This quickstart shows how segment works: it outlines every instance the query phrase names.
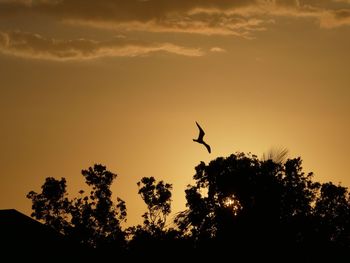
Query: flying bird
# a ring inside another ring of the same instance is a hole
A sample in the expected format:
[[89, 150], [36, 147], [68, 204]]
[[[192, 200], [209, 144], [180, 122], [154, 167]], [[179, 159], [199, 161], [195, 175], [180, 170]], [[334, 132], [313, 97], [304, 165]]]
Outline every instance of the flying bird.
[[194, 139], [192, 140], [198, 143], [203, 144], [205, 146], [209, 153], [211, 153], [211, 149], [209, 145], [205, 142], [204, 142], [203, 138], [205, 134], [203, 130], [200, 125], [196, 122], [196, 124], [199, 130], [199, 134], [197, 139]]

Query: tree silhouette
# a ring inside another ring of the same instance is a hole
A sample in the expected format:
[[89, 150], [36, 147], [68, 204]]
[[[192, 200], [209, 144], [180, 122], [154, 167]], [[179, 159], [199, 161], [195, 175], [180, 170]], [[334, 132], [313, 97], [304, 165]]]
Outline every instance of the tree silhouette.
[[318, 242], [324, 242], [332, 245], [336, 244], [336, 245], [341, 247], [350, 248], [350, 215], [349, 194], [346, 188], [341, 186], [337, 186], [329, 182], [322, 184], [319, 197], [317, 198], [314, 213], [317, 218], [317, 229], [319, 238]]
[[66, 186], [66, 181], [63, 177], [60, 181], [53, 178], [47, 178], [42, 188], [42, 193], [38, 194], [32, 191], [27, 196], [32, 202], [32, 207], [33, 211], [32, 216], [68, 236], [82, 243], [92, 247], [102, 248], [117, 244], [119, 248], [125, 244], [125, 235], [121, 228], [121, 224], [126, 218], [126, 209], [125, 202], [118, 198], [115, 205], [111, 199], [112, 194], [110, 187], [117, 175], [107, 170], [105, 166], [96, 163], [94, 166], [82, 171], [82, 174], [85, 178], [86, 182], [92, 189], [88, 195], [84, 195], [83, 189], [79, 192], [81, 196], [72, 200], [67, 199]]
[[67, 197], [66, 187], [66, 182], [65, 178], [61, 178], [61, 180], [57, 180], [51, 177], [47, 177], [45, 182], [42, 186], [42, 193], [39, 194], [31, 190], [26, 197], [32, 200], [32, 212], [31, 216], [43, 222], [51, 227], [57, 231], [61, 233], [65, 233], [70, 226], [68, 215], [71, 204]]
[[173, 229], [166, 229], [166, 223], [168, 215], [171, 213], [171, 195], [172, 185], [161, 181], [157, 182], [154, 177], [143, 177], [137, 184], [139, 188], [138, 193], [145, 203], [147, 207], [147, 211], [142, 215], [143, 219], [143, 225], [139, 225], [129, 228], [128, 231], [132, 237], [132, 239], [129, 244], [130, 247], [134, 253], [138, 253], [144, 255], [148, 255], [152, 254], [153, 248], [158, 247], [158, 255], [165, 253], [179, 236], [178, 237], [178, 232]]
[[68, 237], [95, 250], [105, 252], [99, 253], [98, 260], [103, 255], [114, 255], [110, 252], [120, 251], [119, 255], [128, 255], [130, 260], [134, 259], [158, 261], [167, 259], [168, 255], [178, 256], [183, 261], [180, 251], [189, 255], [183, 259], [191, 260], [212, 259], [216, 261], [232, 257], [247, 261], [266, 259], [272, 261], [282, 261], [289, 260], [311, 262], [318, 260], [334, 261], [350, 256], [350, 196], [347, 188], [330, 182], [322, 184], [313, 180], [313, 173], [304, 173], [301, 158], [287, 159], [285, 151], [271, 153], [260, 159], [251, 154], [238, 153], [225, 157], [219, 157], [207, 164], [203, 162], [195, 167], [194, 184], [188, 186], [185, 192], [187, 209], [177, 214], [172, 229], [167, 226], [167, 219], [171, 212], [172, 185], [161, 181], [157, 182], [154, 177], [144, 177], [138, 183], [138, 193], [148, 209], [142, 216], [144, 224], [130, 227], [124, 232], [120, 224], [126, 220], [126, 206], [124, 201], [118, 198], [115, 205], [111, 199], [112, 195], [110, 187], [117, 175], [109, 171], [102, 165], [95, 165], [81, 172], [91, 190], [88, 194], [80, 190], [80, 196], [71, 200], [67, 196], [65, 179], [46, 178], [41, 193], [29, 192], [27, 197], [32, 200], [33, 216]]
[[[110, 187], [113, 181], [118, 175], [106, 170], [106, 167], [101, 165], [95, 165], [87, 170], [82, 170], [82, 174], [85, 178], [86, 182], [92, 189], [88, 196], [76, 198], [73, 200], [70, 212], [72, 219], [71, 221], [73, 226], [72, 230], [72, 234], [83, 242], [94, 247], [105, 246], [114, 243], [119, 243], [121, 246], [125, 239], [123, 231], [121, 229], [120, 223], [126, 219], [126, 207], [125, 202], [118, 197], [116, 206], [111, 199], [112, 194]], [[79, 192], [83, 195], [83, 190]]]
[[279, 147], [273, 147], [263, 154], [261, 158], [262, 161], [272, 160], [273, 161], [276, 163], [283, 163], [287, 160], [288, 154], [289, 152], [287, 148]]
[[207, 165], [202, 162], [196, 167], [195, 184], [190, 186], [186, 189], [187, 209], [179, 214], [175, 221], [183, 233], [189, 233], [193, 240], [194, 246], [205, 250], [215, 248], [224, 253], [235, 249], [237, 255], [243, 251], [258, 251], [271, 255], [276, 255], [275, 251], [277, 250], [286, 254], [297, 251], [299, 256], [309, 253], [320, 242], [317, 238], [321, 237], [325, 240], [322, 244], [327, 248], [330, 243], [349, 248], [349, 207], [349, 195], [346, 188], [312, 181], [313, 173], [305, 174], [302, 170], [302, 162], [300, 158], [290, 159], [284, 162], [276, 162], [271, 159], [259, 160], [255, 155], [238, 153], [225, 158], [220, 157], [212, 161]]
[[166, 220], [171, 211], [171, 195], [172, 185], [161, 181], [157, 183], [154, 177], [144, 177], [137, 184], [139, 188], [138, 194], [139, 194], [147, 206], [147, 212], [142, 215], [144, 219], [144, 227], [152, 233], [157, 230], [155, 229], [163, 230], [166, 224]]

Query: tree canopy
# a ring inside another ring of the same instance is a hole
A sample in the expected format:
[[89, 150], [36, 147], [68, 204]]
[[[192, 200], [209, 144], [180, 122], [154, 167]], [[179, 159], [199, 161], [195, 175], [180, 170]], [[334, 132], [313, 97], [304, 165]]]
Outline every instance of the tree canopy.
[[321, 258], [349, 255], [350, 247], [350, 196], [347, 188], [330, 182], [322, 183], [315, 181], [312, 173], [307, 173], [303, 171], [301, 158], [285, 159], [285, 153], [279, 158], [271, 158], [272, 154], [260, 159], [253, 154], [236, 153], [226, 157], [219, 157], [207, 164], [202, 162], [195, 167], [194, 184], [188, 186], [185, 191], [186, 199], [186, 210], [178, 213], [173, 221], [167, 224], [171, 209], [172, 185], [151, 177], [143, 177], [137, 184], [139, 188], [138, 193], [146, 205], [146, 211], [143, 215], [143, 224], [123, 229], [122, 224], [126, 219], [126, 203], [119, 198], [113, 203], [110, 187], [117, 175], [108, 171], [104, 165], [95, 165], [81, 172], [91, 189], [87, 196], [82, 190], [79, 197], [69, 200], [66, 191], [66, 179], [47, 178], [39, 194], [32, 191], [26, 196], [32, 200], [32, 216], [64, 234], [92, 248], [107, 247], [111, 249], [133, 253], [146, 253], [147, 256], [156, 255], [153, 248], [158, 247], [167, 252], [186, 251], [196, 255], [205, 255], [210, 251], [211, 255], [224, 255], [235, 252], [236, 257], [240, 256], [265, 255], [270, 258], [282, 254], [290, 258], [303, 259]]
[[93, 247], [107, 246], [110, 244], [117, 244], [122, 247], [125, 243], [125, 235], [121, 228], [121, 224], [126, 218], [126, 207], [125, 202], [118, 197], [116, 205], [111, 199], [112, 194], [110, 187], [117, 175], [107, 170], [105, 166], [96, 163], [94, 166], [82, 171], [84, 177], [87, 185], [91, 186], [91, 190], [87, 195], [83, 190], [79, 191], [80, 196], [69, 201], [66, 191], [66, 181], [63, 177], [60, 181], [50, 177], [48, 177], [42, 187], [42, 193], [31, 192], [26, 196], [32, 200], [33, 217], [52, 227], [62, 233], [74, 239], [83, 244]]

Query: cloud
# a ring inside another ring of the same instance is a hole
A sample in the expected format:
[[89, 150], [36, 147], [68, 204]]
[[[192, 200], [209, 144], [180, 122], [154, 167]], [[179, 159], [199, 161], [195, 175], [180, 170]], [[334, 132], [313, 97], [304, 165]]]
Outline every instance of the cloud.
[[209, 50], [212, 52], [221, 53], [226, 52], [226, 50], [222, 48], [218, 47], [213, 47]]
[[146, 1], [134, 0], [101, 0], [97, 1], [91, 0], [48, 0], [42, 1], [27, 0], [8, 2], [10, 1], [2, 2], [0, 1], [0, 17], [27, 16], [50, 16], [58, 20], [73, 24], [107, 28], [123, 31], [171, 32], [192, 33], [210, 35], [233, 35], [246, 37], [253, 31], [259, 31], [265, 29], [263, 20], [252, 17], [245, 17], [240, 14], [226, 14], [225, 12], [233, 8], [237, 8], [255, 2], [251, 0], [238, 0], [234, 1], [222, 0], [203, 0], [199, 1], [195, 0], [177, 1], [179, 0], [150, 0]]
[[[62, 23], [63, 27], [68, 26], [85, 26], [95, 28], [112, 30], [119, 34], [126, 34], [130, 32], [165, 33], [181, 33], [185, 34], [233, 36], [249, 39], [254, 38], [256, 32], [267, 30], [272, 23], [278, 23], [278, 18], [307, 19], [318, 23], [320, 27], [329, 29], [337, 27], [350, 25], [350, 4], [348, 0], [214, 0], [108, 0], [0, 0], [0, 22], [5, 21], [2, 26], [3, 30], [19, 18], [30, 25], [33, 18], [37, 21], [48, 22], [47, 28], [50, 28], [50, 23]], [[144, 56], [156, 52], [166, 52], [186, 56], [201, 56], [205, 54], [199, 49], [185, 47], [170, 43], [152, 43], [116, 38], [109, 41], [98, 41], [84, 38], [68, 40], [49, 38], [42, 35], [18, 31], [14, 31], [10, 28], [5, 32], [0, 32], [0, 52], [23, 57], [57, 60], [70, 60], [89, 59], [101, 57], [123, 57]], [[221, 48], [213, 47], [210, 52], [222, 52]], [[142, 34], [146, 38], [150, 35]]]
[[189, 48], [179, 46], [169, 43], [149, 43], [138, 41], [132, 41], [122, 38], [118, 38], [108, 41], [97, 41], [85, 39], [65, 40], [59, 40], [50, 38], [46, 38], [41, 35], [18, 31], [0, 32], [0, 52], [21, 57], [40, 59], [57, 60], [63, 61], [68, 60], [81, 60], [98, 58], [103, 57], [127, 57], [144, 56], [152, 53], [161, 51], [186, 56], [195, 57], [202, 56], [203, 52], [199, 49]]
[[348, 0], [268, 0], [200, 0], [188, 0], [184, 1], [174, 0], [80, 0], [20, 0], [14, 1], [0, 0], [0, 17], [34, 15], [38, 16], [43, 15], [73, 24], [115, 29], [121, 31], [171, 32], [203, 34], [208, 35], [231, 35], [250, 38], [255, 31], [265, 30], [270, 22], [276, 17], [311, 18], [319, 22], [321, 27], [330, 28], [349, 24], [348, 15], [350, 9]]
[[320, 23], [321, 27], [326, 28], [333, 28], [341, 26], [349, 26], [350, 24], [350, 9], [339, 9], [341, 10], [337, 10], [330, 12], [325, 13], [320, 20]]
[[264, 24], [268, 24], [265, 21], [254, 18], [250, 19], [236, 18], [233, 17], [229, 18], [217, 18], [215, 22], [211, 22], [208, 26], [208, 21], [196, 20], [192, 20], [188, 21], [179, 19], [178, 20], [166, 21], [155, 21], [141, 22], [135, 21], [124, 23], [117, 23], [94, 21], [70, 20], [66, 20], [66, 23], [74, 25], [84, 25], [99, 28], [110, 29], [127, 32], [130, 31], [151, 32], [160, 33], [185, 33], [205, 35], [211, 36], [212, 35], [235, 36], [245, 38], [252, 38], [251, 32], [267, 30]]
[[338, 2], [349, 3], [350, 5], [350, 0], [333, 0], [334, 2]]

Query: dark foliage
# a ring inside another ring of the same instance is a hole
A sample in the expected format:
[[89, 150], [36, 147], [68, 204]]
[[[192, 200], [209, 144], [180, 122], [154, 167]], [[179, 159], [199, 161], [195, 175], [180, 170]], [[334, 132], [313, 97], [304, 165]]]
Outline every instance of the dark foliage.
[[194, 183], [185, 189], [187, 209], [177, 214], [170, 228], [166, 221], [171, 211], [171, 195], [172, 185], [161, 181], [157, 182], [153, 177], [144, 177], [137, 184], [139, 188], [138, 193], [148, 208], [143, 215], [143, 224], [122, 230], [121, 223], [126, 220], [126, 203], [119, 198], [116, 205], [111, 200], [110, 187], [116, 176], [100, 164], [81, 172], [92, 189], [88, 196], [81, 191], [81, 197], [69, 200], [67, 196], [65, 179], [47, 178], [42, 188], [42, 193], [29, 192], [28, 196], [33, 202], [33, 217], [44, 222], [61, 233], [93, 248], [107, 248], [111, 251], [119, 252], [115, 256], [126, 255], [131, 258], [159, 260], [168, 260], [170, 256], [180, 259], [205, 259], [234, 258], [247, 260], [258, 259], [265, 259], [273, 261], [285, 261], [296, 260], [306, 262], [313, 262], [319, 260], [337, 260], [350, 255], [350, 200], [347, 188], [329, 183], [320, 183], [313, 181], [313, 174], [303, 172], [301, 159], [267, 158], [259, 159], [252, 154], [236, 153], [225, 158], [221, 157], [211, 161], [208, 165], [202, 162], [195, 168]]
[[178, 231], [171, 228], [166, 228], [166, 223], [168, 215], [171, 213], [171, 195], [172, 185], [162, 181], [156, 182], [155, 177], [144, 177], [137, 184], [139, 188], [138, 193], [143, 200], [147, 207], [147, 211], [142, 215], [143, 219], [143, 225], [139, 225], [129, 228], [128, 232], [130, 236], [129, 248], [132, 253], [144, 256], [151, 256], [155, 247], [159, 253], [164, 254], [172, 249], [172, 248], [181, 237]]
[[200, 163], [196, 168], [195, 185], [190, 185], [186, 190], [187, 210], [178, 214], [176, 222], [181, 230], [191, 236], [194, 244], [201, 253], [209, 248], [222, 256], [233, 252], [238, 257], [264, 257], [278, 260], [280, 256], [304, 260], [312, 260], [318, 258], [341, 256], [349, 253], [350, 245], [350, 230], [349, 226], [350, 214], [349, 194], [346, 188], [328, 183], [322, 184], [312, 181], [312, 173], [306, 174], [302, 171], [301, 158], [290, 159], [283, 163], [266, 160], [259, 160], [256, 156], [239, 153], [225, 158], [218, 158], [207, 165]]
[[42, 193], [38, 194], [32, 191], [27, 196], [32, 202], [32, 207], [33, 211], [32, 216], [82, 244], [95, 248], [104, 249], [111, 247], [117, 249], [121, 249], [125, 244], [125, 235], [121, 228], [121, 224], [126, 218], [126, 209], [125, 202], [118, 198], [115, 205], [111, 199], [112, 194], [110, 187], [117, 175], [107, 171], [105, 166], [97, 164], [87, 170], [82, 170], [82, 174], [85, 178], [87, 185], [91, 186], [91, 190], [87, 196], [82, 189], [79, 193], [81, 196], [72, 200], [68, 199], [66, 191], [66, 182], [64, 178], [57, 180], [53, 178], [47, 178], [42, 188]]

